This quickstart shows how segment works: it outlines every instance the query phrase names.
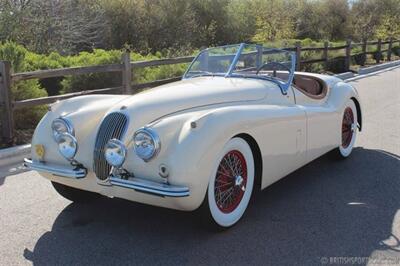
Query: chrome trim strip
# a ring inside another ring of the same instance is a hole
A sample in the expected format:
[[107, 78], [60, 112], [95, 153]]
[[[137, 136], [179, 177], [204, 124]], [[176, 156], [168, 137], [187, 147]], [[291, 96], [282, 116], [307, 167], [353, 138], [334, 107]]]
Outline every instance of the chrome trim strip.
[[128, 180], [122, 179], [118, 176], [109, 176], [109, 180], [112, 185], [118, 186], [135, 190], [141, 192], [153, 194], [158, 196], [167, 197], [185, 197], [190, 195], [189, 188], [181, 186], [177, 186], [146, 180], [141, 178], [133, 177]]
[[[190, 195], [189, 188], [181, 186], [177, 186], [161, 183], [156, 182], [135, 177], [128, 180], [122, 179], [118, 176], [110, 176], [109, 181], [112, 185], [132, 189], [141, 192], [152, 194], [159, 196], [166, 197], [185, 197]], [[25, 158], [24, 161], [24, 165], [31, 170], [49, 173], [58, 176], [66, 177], [76, 179], [84, 178], [87, 174], [87, 170], [83, 168], [76, 167], [74, 170], [69, 167], [54, 165], [48, 165], [45, 163], [32, 161], [31, 159]]]
[[57, 165], [48, 165], [45, 163], [39, 162], [35, 162], [30, 159], [26, 158], [24, 158], [24, 165], [31, 170], [39, 171], [40, 172], [44, 172], [59, 176], [77, 179], [84, 178], [87, 174], [87, 170], [83, 168], [75, 167], [77, 168], [73, 169], [70, 167], [61, 166]]
[[93, 171], [95, 172], [98, 182], [106, 182], [111, 170], [111, 166], [106, 160], [104, 155], [105, 151], [105, 147], [109, 140], [114, 138], [120, 140], [125, 133], [128, 123], [128, 116], [121, 112], [112, 112], [105, 116], [102, 121], [97, 131], [95, 146], [93, 153], [94, 160], [93, 161]]

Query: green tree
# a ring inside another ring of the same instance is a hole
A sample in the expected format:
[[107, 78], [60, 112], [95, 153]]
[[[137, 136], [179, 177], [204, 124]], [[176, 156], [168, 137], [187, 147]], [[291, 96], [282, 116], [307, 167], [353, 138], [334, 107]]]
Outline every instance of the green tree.
[[231, 0], [226, 8], [227, 16], [227, 22], [225, 30], [228, 32], [227, 36], [226, 43], [233, 43], [246, 42], [251, 40], [255, 33], [256, 29], [256, 19], [253, 13], [253, 8], [252, 0]]
[[320, 25], [323, 29], [321, 38], [328, 40], [343, 40], [349, 37], [349, 31], [348, 26], [349, 16], [350, 10], [349, 5], [347, 0], [326, 0], [321, 2], [321, 8], [320, 6], [322, 20]]
[[380, 1], [372, 0], [365, 0], [359, 1], [354, 2], [351, 11], [351, 18], [352, 32], [353, 38], [360, 41], [369, 39], [374, 37], [376, 29], [380, 22]]
[[400, 33], [399, 27], [400, 23], [400, 0], [357, 0], [353, 5], [351, 11], [351, 26], [354, 39], [361, 40], [376, 38], [380, 38], [385, 39], [391, 37], [399, 37]]
[[376, 37], [382, 39], [395, 38], [399, 36], [400, 36], [400, 11], [399, 9], [398, 13], [392, 16], [388, 15], [387, 14], [382, 17], [378, 26], [377, 25], [376, 33]]
[[290, 1], [278, 0], [254, 0], [254, 12], [256, 19], [256, 33], [252, 40], [257, 42], [274, 41], [278, 39], [288, 39], [295, 36], [294, 28], [295, 30], [295, 21], [293, 16], [294, 14]]

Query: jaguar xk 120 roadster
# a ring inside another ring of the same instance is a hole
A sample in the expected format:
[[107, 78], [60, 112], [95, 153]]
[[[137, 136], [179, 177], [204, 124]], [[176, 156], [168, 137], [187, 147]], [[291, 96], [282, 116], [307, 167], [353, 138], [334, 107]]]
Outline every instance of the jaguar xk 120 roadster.
[[227, 228], [237, 223], [244, 213], [254, 192], [263, 189], [302, 166], [331, 150], [343, 159], [349, 156], [355, 143], [357, 131], [362, 129], [360, 101], [357, 92], [352, 86], [333, 76], [295, 72], [295, 57], [293, 53], [285, 50], [264, 48], [260, 45], [238, 44], [202, 50], [190, 65], [180, 81], [161, 86], [133, 95], [92, 95], [73, 98], [53, 104], [37, 127], [32, 140], [32, 153], [30, 159], [25, 159], [25, 165], [50, 180], [57, 191], [66, 198], [76, 202], [88, 201], [96, 193], [110, 197], [116, 197], [147, 204], [187, 211], [192, 211], [200, 208], [211, 224], [221, 228]]

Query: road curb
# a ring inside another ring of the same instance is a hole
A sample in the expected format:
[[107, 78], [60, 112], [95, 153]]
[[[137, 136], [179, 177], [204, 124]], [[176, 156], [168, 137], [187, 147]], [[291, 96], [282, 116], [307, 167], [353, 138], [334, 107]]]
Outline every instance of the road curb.
[[355, 75], [354, 77], [344, 80], [346, 82], [350, 82], [365, 78], [379, 74], [394, 69], [398, 68], [400, 66], [400, 62], [399, 64], [392, 66], [387, 66], [386, 68], [378, 70], [377, 71], [368, 73], [369, 74]]
[[346, 72], [338, 74], [333, 75], [333, 76], [341, 79], [347, 82], [353, 81], [364, 78], [390, 70], [400, 66], [400, 60], [396, 60], [396, 61], [389, 62], [374, 66], [367, 67], [359, 69], [358, 73], [350, 72]]
[[21, 145], [9, 148], [4, 149], [0, 149], [0, 167], [3, 166], [14, 164], [21, 162], [22, 163], [23, 162], [23, 158], [29, 156], [29, 155], [31, 151], [31, 144], [24, 144], [26, 145]]
[[358, 72], [359, 75], [363, 75], [367, 74], [381, 70], [400, 65], [400, 60], [396, 60], [396, 61], [389, 62], [373, 66], [368, 67], [360, 68]]
[[345, 80], [353, 77], [356, 75], [352, 72], [343, 72], [345, 73], [335, 74], [334, 76], [343, 80]]

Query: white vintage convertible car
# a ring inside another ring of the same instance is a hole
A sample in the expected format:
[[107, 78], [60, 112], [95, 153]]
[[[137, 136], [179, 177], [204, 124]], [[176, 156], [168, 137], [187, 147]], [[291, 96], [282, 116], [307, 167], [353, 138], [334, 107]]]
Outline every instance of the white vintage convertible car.
[[295, 57], [293, 53], [285, 50], [263, 48], [260, 44], [239, 44], [206, 49], [195, 58], [180, 81], [161, 86], [133, 95], [92, 95], [73, 98], [53, 104], [37, 127], [32, 140], [32, 153], [30, 159], [25, 159], [25, 165], [50, 180], [57, 191], [69, 200], [80, 202], [92, 199], [96, 193], [142, 203], [186, 211], [201, 209], [204, 216], [218, 228], [226, 228], [235, 224], [243, 215], [254, 192], [263, 189], [311, 161], [332, 150], [339, 157], [345, 158], [350, 155], [356, 138], [357, 131], [361, 129], [361, 107], [357, 91], [350, 85], [335, 77], [294, 71]]

